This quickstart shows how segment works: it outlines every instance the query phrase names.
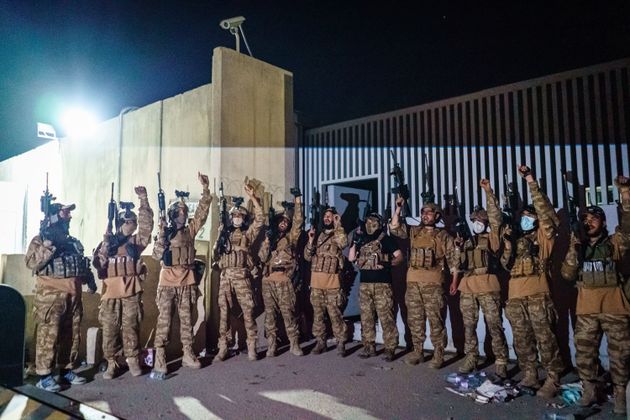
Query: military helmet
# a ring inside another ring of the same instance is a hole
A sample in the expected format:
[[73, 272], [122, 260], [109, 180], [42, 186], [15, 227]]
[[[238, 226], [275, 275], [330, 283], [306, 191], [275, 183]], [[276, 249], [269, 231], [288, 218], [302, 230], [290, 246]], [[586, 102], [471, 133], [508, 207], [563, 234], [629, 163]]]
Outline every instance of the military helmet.
[[379, 214], [375, 212], [372, 212], [367, 215], [366, 219], [368, 218], [372, 218], [377, 219], [378, 222], [381, 226], [383, 223], [383, 217]]
[[189, 211], [188, 207], [184, 201], [182, 200], [178, 200], [169, 205], [167, 212], [169, 220], [173, 221], [178, 217], [180, 208], [184, 209], [186, 215], [188, 215], [188, 211]]
[[277, 224], [278, 223], [283, 219], [287, 220], [288, 223], [291, 223], [292, 220], [289, 214], [285, 211], [275, 214], [274, 218], [274, 222]]
[[428, 208], [432, 210], [436, 213], [442, 214], [442, 210], [436, 203], [430, 202], [426, 202], [425, 204], [424, 202], [421, 208], [421, 211], [425, 209], [426, 208]]
[[116, 220], [116, 228], [118, 229], [126, 222], [130, 220], [134, 220], [136, 223], [138, 218], [136, 213], [130, 210], [122, 210], [118, 212]]
[[582, 215], [584, 218], [586, 214], [590, 214], [598, 218], [603, 221], [606, 221], [606, 215], [604, 211], [601, 207], [597, 206], [587, 206]]
[[230, 215], [239, 214], [245, 219], [248, 215], [248, 210], [243, 207], [239, 205], [237, 206], [232, 206], [234, 207], [230, 208], [229, 213]]
[[489, 221], [488, 213], [487, 212], [483, 207], [479, 206], [475, 206], [472, 213], [470, 214], [469, 218], [471, 221], [478, 220], [485, 222]]

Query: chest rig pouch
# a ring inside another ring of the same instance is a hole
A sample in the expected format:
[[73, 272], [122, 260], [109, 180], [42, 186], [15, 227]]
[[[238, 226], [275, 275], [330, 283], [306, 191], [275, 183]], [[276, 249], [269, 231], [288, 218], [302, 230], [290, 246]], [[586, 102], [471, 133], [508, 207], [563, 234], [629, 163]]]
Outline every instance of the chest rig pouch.
[[466, 259], [465, 263], [468, 270], [470, 270], [473, 274], [478, 275], [487, 274], [489, 265], [489, 254], [490, 250], [489, 245], [489, 239], [487, 235], [478, 235], [475, 241], [471, 241], [467, 242], [467, 246], [465, 254], [466, 255]]
[[384, 234], [383, 233], [375, 240], [369, 242], [361, 247], [359, 251], [359, 255], [357, 259], [357, 265], [360, 270], [377, 270], [379, 265], [383, 266], [390, 261], [389, 255], [383, 253], [381, 240], [384, 238]]
[[577, 286], [586, 288], [617, 287], [618, 283], [618, 275], [615, 263], [612, 259], [613, 253], [612, 245], [607, 237], [606, 239], [591, 246], [586, 247], [580, 272], [580, 279]]
[[296, 260], [294, 250], [286, 237], [282, 237], [278, 242], [277, 246], [271, 253], [269, 261], [266, 265], [266, 275], [268, 275], [272, 272], [284, 272], [288, 277], [292, 277], [295, 271], [296, 265]]
[[180, 230], [170, 239], [168, 249], [164, 252], [163, 259], [164, 265], [169, 266], [179, 266], [177, 265], [191, 266], [194, 264], [196, 253], [194, 246], [194, 240], [191, 236], [187, 227]]
[[146, 274], [146, 266], [138, 256], [136, 257], [130, 254], [129, 249], [134, 246], [131, 244], [126, 244], [119, 247], [116, 254], [116, 255], [108, 257], [107, 272], [107, 277], [128, 277]]
[[439, 230], [435, 228], [430, 232], [423, 229], [417, 229], [411, 228], [411, 235], [409, 255], [409, 266], [415, 269], [422, 269], [438, 271], [442, 269], [441, 265], [438, 262], [438, 257], [437, 253], [438, 249], [438, 244], [435, 238]]
[[338, 273], [343, 266], [343, 257], [341, 251], [334, 242], [333, 240], [334, 233], [332, 232], [328, 234], [322, 232], [317, 239], [316, 250], [316, 254], [312, 257], [311, 266], [311, 270], [314, 272], [322, 272], [332, 274]]
[[89, 258], [83, 256], [83, 246], [76, 238], [68, 237], [62, 244], [58, 245], [58, 254], [41, 269], [38, 274], [55, 278], [85, 277], [91, 274], [90, 269], [90, 262]]
[[230, 234], [231, 251], [220, 256], [219, 266], [221, 269], [230, 268], [253, 268], [253, 262], [248, 251], [248, 241], [246, 235], [242, 230], [237, 228], [233, 231]]
[[511, 273], [511, 279], [515, 278], [529, 276], [537, 275], [543, 272], [544, 268], [543, 264], [540, 260], [539, 255], [539, 246], [537, 242], [526, 237], [522, 237], [517, 240], [516, 245], [515, 261]]

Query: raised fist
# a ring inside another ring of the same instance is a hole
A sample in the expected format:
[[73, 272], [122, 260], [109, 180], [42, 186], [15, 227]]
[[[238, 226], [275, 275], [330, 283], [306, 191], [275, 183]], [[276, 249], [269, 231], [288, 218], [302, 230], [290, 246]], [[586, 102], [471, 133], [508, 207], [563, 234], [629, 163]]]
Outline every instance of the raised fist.
[[480, 187], [486, 191], [489, 191], [490, 189], [490, 182], [488, 179], [484, 178], [480, 180]]
[[201, 184], [204, 188], [205, 189], [209, 187], [209, 180], [207, 175], [201, 174], [199, 171], [198, 173], [198, 178]]
[[146, 198], [147, 196], [146, 186], [136, 186], [134, 189], [134, 190], [136, 194], [139, 198]]
[[531, 168], [523, 164], [519, 166], [518, 169], [519, 174], [523, 177], [527, 177], [527, 176], [532, 174]]

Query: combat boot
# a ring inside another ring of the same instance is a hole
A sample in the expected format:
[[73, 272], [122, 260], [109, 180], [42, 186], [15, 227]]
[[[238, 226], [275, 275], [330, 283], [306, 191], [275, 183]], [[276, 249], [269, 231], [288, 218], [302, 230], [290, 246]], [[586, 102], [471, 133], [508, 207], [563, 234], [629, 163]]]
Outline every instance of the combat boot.
[[256, 342], [254, 341], [249, 341], [249, 339], [247, 343], [248, 353], [248, 360], [251, 361], [255, 361], [259, 358], [258, 357], [256, 349]]
[[420, 363], [424, 363], [424, 360], [425, 362], [423, 350], [417, 351], [419, 350], [413, 350], [412, 352], [408, 354], [406, 358], [404, 360], [405, 363], [409, 365], [416, 365]]
[[526, 369], [524, 373], [523, 379], [518, 383], [518, 386], [523, 387], [538, 389], [539, 387], [538, 375], [537, 371], [534, 367], [533, 369]]
[[312, 354], [318, 355], [326, 351], [326, 342], [323, 340], [317, 339], [316, 344], [312, 351]]
[[507, 374], [507, 364], [503, 363], [495, 363], [495, 375], [501, 379], [506, 379], [508, 375]]
[[383, 358], [385, 361], [390, 362], [394, 360], [395, 353], [395, 349], [385, 349], [384, 353]]
[[274, 357], [276, 356], [277, 344], [276, 337], [270, 337], [272, 336], [268, 337], [268, 348], [266, 353], [266, 357]]
[[370, 344], [366, 344], [364, 345], [362, 353], [359, 354], [359, 357], [364, 359], [367, 358], [376, 356], [375, 344], [371, 343]]
[[548, 372], [547, 377], [542, 387], [537, 391], [537, 395], [545, 399], [553, 399], [559, 391], [560, 387], [560, 382], [558, 373], [552, 372]]
[[151, 379], [162, 380], [166, 379], [167, 369], [166, 359], [165, 354], [165, 350], [162, 346], [162, 348], [155, 348], [155, 355], [154, 366], [150, 376]]
[[115, 359], [108, 359], [107, 362], [107, 368], [105, 372], [103, 374], [103, 379], [109, 380], [113, 379], [116, 375], [116, 364]]
[[597, 402], [597, 388], [596, 383], [590, 381], [582, 380], [583, 388], [583, 392], [581, 398], [577, 402], [578, 405], [582, 407], [587, 407]]
[[197, 358], [191, 346], [185, 346], [183, 349], [182, 366], [194, 369], [198, 369], [201, 368], [201, 364]]
[[[137, 356], [135, 357], [130, 357], [126, 359], [130, 374], [135, 377], [143, 375], [142, 374], [142, 370], [139, 363], [138, 357]], [[109, 363], [108, 366], [109, 368]]]
[[338, 342], [337, 345], [337, 352], [338, 356], [343, 357], [347, 356], [346, 355], [345, 343], [343, 342]]
[[215, 357], [214, 360], [217, 361], [223, 361], [227, 358], [228, 354], [228, 350], [227, 345], [219, 345], [218, 352]]
[[290, 351], [293, 355], [298, 356], [303, 356], [304, 354], [302, 350], [299, 345], [299, 341], [297, 337], [290, 339]]
[[444, 362], [444, 353], [443, 349], [435, 349], [430, 363], [429, 366], [430, 367], [434, 369], [440, 369], [442, 366]]
[[459, 374], [460, 373], [469, 373], [473, 372], [477, 370], [477, 362], [478, 360], [476, 355], [472, 354], [467, 354], [462, 364], [458, 369]]
[[626, 414], [627, 410], [626, 392], [624, 386], [614, 385], [614, 404], [613, 413], [617, 414], [622, 415]]

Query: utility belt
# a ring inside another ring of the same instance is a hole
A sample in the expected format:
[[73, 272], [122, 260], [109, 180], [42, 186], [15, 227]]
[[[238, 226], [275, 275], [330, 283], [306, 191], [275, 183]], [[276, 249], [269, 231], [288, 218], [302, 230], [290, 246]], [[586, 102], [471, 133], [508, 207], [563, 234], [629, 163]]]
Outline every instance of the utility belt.
[[194, 247], [190, 246], [178, 247], [171, 246], [164, 252], [162, 260], [165, 266], [180, 266], [178, 265], [190, 266], [194, 264], [195, 260], [196, 252]]
[[90, 262], [89, 258], [79, 255], [70, 255], [64, 256], [56, 257], [37, 273], [40, 275], [56, 278], [61, 278], [82, 277], [90, 275]]
[[316, 255], [312, 257], [311, 268], [312, 272], [322, 272], [330, 274], [336, 274], [341, 270], [343, 263], [340, 257], [329, 255]]
[[146, 267], [140, 259], [136, 260], [128, 256], [117, 256], [108, 258], [107, 273], [107, 277], [128, 277], [140, 275], [146, 273]]
[[283, 267], [271, 267], [271, 272], [283, 272], [287, 271], [287, 268]]
[[415, 269], [431, 269], [436, 267], [437, 261], [435, 250], [432, 248], [411, 248], [409, 258], [409, 266]]

